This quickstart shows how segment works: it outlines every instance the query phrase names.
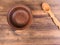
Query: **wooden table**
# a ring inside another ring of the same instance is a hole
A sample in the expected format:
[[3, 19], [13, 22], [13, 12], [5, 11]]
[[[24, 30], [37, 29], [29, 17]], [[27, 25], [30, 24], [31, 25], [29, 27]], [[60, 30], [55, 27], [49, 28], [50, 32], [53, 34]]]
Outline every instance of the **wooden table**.
[[[39, 12], [41, 13], [40, 15], [33, 15], [33, 22], [29, 28], [23, 30], [18, 30], [18, 31], [12, 31], [12, 29], [10, 28], [10, 26], [8, 25], [6, 17], [7, 18], [7, 11], [9, 7], [7, 6], [8, 5], [9, 0], [1, 0], [0, 5], [6, 7], [6, 9], [3, 10], [3, 8], [0, 7], [0, 45], [60, 45], [60, 31], [57, 27], [53, 22], [51, 18], [48, 14], [44, 13], [44, 11]], [[46, 0], [46, 2], [50, 4], [51, 8], [55, 15], [58, 18], [58, 20], [60, 20], [60, 3], [59, 2], [60, 2], [60, 0]], [[6, 2], [7, 5], [4, 5], [5, 2], [4, 1], [8, 1]], [[42, 12], [45, 14], [42, 14]], [[10, 2], [12, 2], [12, 0]], [[2, 3], [2, 2], [4, 2]], [[10, 5], [9, 6], [10, 6]], [[3, 11], [2, 10], [3, 10]]]

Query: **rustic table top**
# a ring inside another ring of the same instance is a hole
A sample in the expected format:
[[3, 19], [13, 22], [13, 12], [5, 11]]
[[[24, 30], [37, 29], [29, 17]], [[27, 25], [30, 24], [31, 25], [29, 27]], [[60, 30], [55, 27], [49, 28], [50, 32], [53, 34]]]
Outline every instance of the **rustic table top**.
[[[60, 31], [57, 27], [53, 22], [51, 18], [48, 14], [43, 14], [36, 16], [37, 15], [33, 16], [33, 19], [34, 21], [30, 27], [24, 30], [22, 30], [12, 31], [12, 30], [9, 26], [7, 22], [7, 18], [6, 20], [7, 16], [5, 15], [7, 15], [5, 10], [8, 10], [6, 9], [3, 11], [1, 11], [2, 10], [4, 9], [2, 7], [0, 7], [0, 41], [0, 45], [60, 45]], [[60, 0], [46, 0], [47, 4], [48, 2], [51, 7], [52, 11], [58, 20], [60, 21], [60, 2], [59, 4]], [[6, 5], [9, 3], [9, 0], [1, 0], [0, 5], [1, 6], [3, 5], [3, 6], [7, 8], [8, 7], [4, 5], [4, 4], [6, 1]], [[10, 1], [11, 3], [12, 1], [13, 0]], [[15, 1], [16, 1], [17, 0], [15, 0]], [[18, 1], [19, 1], [20, 0], [18, 0]], [[28, 1], [29, 0], [27, 0], [27, 1]], [[3, 2], [3, 3], [2, 4], [2, 2]]]

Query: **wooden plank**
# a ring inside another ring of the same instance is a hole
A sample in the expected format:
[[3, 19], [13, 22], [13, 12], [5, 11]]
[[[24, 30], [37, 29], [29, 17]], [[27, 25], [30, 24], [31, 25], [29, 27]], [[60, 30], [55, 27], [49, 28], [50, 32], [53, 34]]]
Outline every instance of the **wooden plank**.
[[[10, 1], [10, 0], [2, 0], [0, 1], [0, 6], [3, 6], [5, 8], [0, 10], [0, 45], [60, 45], [60, 30], [55, 26], [55, 24], [52, 22], [52, 20], [51, 20], [50, 16], [48, 14], [44, 13], [44, 11], [42, 11], [42, 13], [40, 11], [36, 13], [34, 13], [34, 15], [33, 15], [33, 22], [29, 28], [22, 30], [13, 31], [13, 29], [12, 30], [7, 21], [7, 16], [8, 14], [7, 13], [10, 7], [11, 7], [16, 4], [14, 4], [15, 2], [14, 1], [18, 1], [19, 2], [20, 0], [12, 0]], [[60, 5], [60, 3], [59, 3], [60, 0], [46, 0], [46, 2], [48, 2], [52, 8], [52, 11], [54, 12], [54, 14], [60, 14], [59, 11], [60, 8], [59, 8], [60, 6], [59, 5]], [[39, 10], [39, 9], [42, 10], [41, 7], [39, 5], [36, 5], [36, 6], [34, 5], [31, 6], [35, 8], [34, 10], [36, 9], [37, 10], [38, 9]], [[45, 2], [45, 0], [37, 0], [35, 1], [36, 4], [36, 1], [40, 3]], [[60, 20], [60, 18], [59, 15], [54, 15], [57, 16], [57, 18]], [[26, 1], [31, 1], [31, 2], [35, 0], [26, 0]], [[36, 15], [38, 13], [39, 15]], [[36, 7], [38, 7], [37, 9]], [[21, 1], [24, 1], [24, 0]], [[41, 2], [41, 1], [43, 1]], [[55, 2], [53, 3], [53, 2]], [[30, 4], [32, 4], [30, 3]], [[39, 2], [40, 1], [40, 2]], [[40, 12], [40, 13], [39, 12]]]

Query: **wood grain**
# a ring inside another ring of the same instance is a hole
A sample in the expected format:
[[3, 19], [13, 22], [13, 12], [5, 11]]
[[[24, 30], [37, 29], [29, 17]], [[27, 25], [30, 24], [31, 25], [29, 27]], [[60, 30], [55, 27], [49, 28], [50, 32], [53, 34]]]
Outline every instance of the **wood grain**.
[[[9, 25], [7, 21], [8, 10], [10, 9], [10, 7], [12, 7], [13, 5], [15, 5], [16, 2], [13, 1], [16, 1], [16, 0], [14, 0], [12, 1], [12, 0], [10, 1], [9, 0], [2, 0], [0, 1], [0, 6], [4, 7], [3, 9], [0, 9], [0, 45], [60, 45], [60, 30], [58, 30], [58, 28], [55, 26], [55, 24], [52, 22], [52, 20], [50, 16], [48, 16], [48, 14], [45, 13], [44, 11], [41, 9], [41, 7], [39, 6], [40, 4], [35, 6], [34, 4], [32, 6], [31, 5], [29, 5], [32, 11], [34, 9], [34, 10], [41, 10], [41, 12], [39, 13], [40, 15], [36, 15], [38, 12], [35, 14], [35, 13], [33, 13], [34, 15], [33, 15], [33, 21], [30, 27], [28, 27], [27, 29], [24, 29], [24, 30], [16, 30], [15, 32], [14, 29], [11, 29], [11, 27]], [[52, 10], [57, 18], [60, 20], [60, 17], [59, 17], [60, 16], [59, 10], [60, 10], [59, 6], [60, 7], [60, 3], [59, 2], [60, 0], [46, 0], [47, 3], [49, 3], [51, 7]], [[45, 0], [39, 0], [39, 1], [37, 0], [38, 2], [40, 1], [41, 2], [42, 1], [42, 2], [45, 2]], [[35, 7], [35, 8], [31, 8], [31, 7]], [[17, 0], [19, 2], [19, 0]], [[25, 0], [28, 1], [28, 0]], [[6, 1], [8, 1], [6, 2]], [[53, 2], [55, 2], [53, 3]], [[36, 1], [35, 1], [36, 2]], [[42, 13], [41, 13], [42, 12]]]

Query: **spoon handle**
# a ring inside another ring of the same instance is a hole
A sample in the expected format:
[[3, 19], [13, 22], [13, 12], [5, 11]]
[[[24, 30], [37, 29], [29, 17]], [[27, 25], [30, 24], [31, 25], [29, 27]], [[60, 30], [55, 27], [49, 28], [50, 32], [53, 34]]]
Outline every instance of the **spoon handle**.
[[59, 20], [55, 17], [51, 10], [49, 10], [48, 13], [51, 17], [56, 26], [58, 26], [59, 30], [60, 28], [60, 24]]

